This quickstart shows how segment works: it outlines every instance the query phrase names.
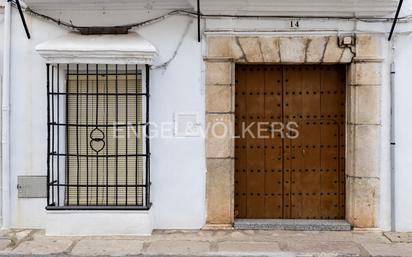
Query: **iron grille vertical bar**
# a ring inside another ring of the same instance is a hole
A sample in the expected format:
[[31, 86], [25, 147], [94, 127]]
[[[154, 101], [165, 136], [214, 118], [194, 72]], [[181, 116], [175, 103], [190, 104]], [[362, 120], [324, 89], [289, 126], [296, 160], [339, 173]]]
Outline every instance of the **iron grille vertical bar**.
[[[86, 126], [85, 130], [86, 138], [85, 142], [88, 142], [89, 140], [89, 126], [88, 128], [89, 122], [89, 64], [86, 64], [86, 112], [86, 122], [85, 120]], [[86, 185], [87, 183], [86, 192], [86, 205], [89, 205], [89, 186], [88, 188], [89, 182], [89, 148], [87, 143], [86, 146]]]
[[[139, 95], [138, 72], [138, 66], [136, 63], [135, 68], [135, 76], [136, 76], [135, 80], [135, 84], [136, 88], [135, 87], [136, 92], [135, 99], [135, 116], [136, 122], [134, 123], [138, 124], [139, 123], [139, 119], [138, 115], [139, 115], [138, 109], [139, 101]], [[135, 191], [135, 204], [137, 205], [139, 204], [138, 199], [138, 190], [139, 188], [137, 187], [138, 183], [138, 156], [136, 156], [135, 159], [135, 186], [136, 184]], [[136, 144], [135, 150], [136, 154], [139, 154], [138, 139], [140, 126], [136, 125], [135, 145]]]
[[51, 138], [50, 129], [50, 116], [51, 112], [50, 107], [50, 78], [49, 80], [50, 74], [50, 64], [46, 64], [47, 70], [47, 80], [46, 84], [47, 90], [47, 128], [48, 132], [47, 141], [47, 187], [47, 204], [50, 205], [50, 170], [51, 172], [50, 161], [51, 156], [50, 145]]
[[[128, 135], [129, 130], [128, 123], [128, 68], [126, 63], [125, 68], [125, 74], [126, 72], [125, 79], [125, 94], [126, 92], [125, 101], [125, 105], [126, 125], [126, 133], [125, 142], [126, 140], [125, 153], [126, 157], [125, 158], [125, 166], [126, 164], [125, 171], [125, 184], [128, 185], [128, 139], [129, 133]], [[125, 191], [126, 195], [125, 200], [125, 204], [128, 205], [128, 188], [126, 185]]]
[[[51, 141], [51, 151], [54, 155], [55, 151], [55, 111], [54, 92], [54, 67], [52, 64], [51, 69], [51, 107], [52, 117], [51, 124], [52, 122], [51, 129], [51, 136], [52, 134]], [[55, 156], [52, 156], [51, 163], [52, 167], [51, 178], [51, 193], [52, 205], [54, 202], [54, 182], [55, 162]]]
[[[98, 68], [98, 64], [96, 64], [96, 129], [98, 129], [99, 119], [99, 102], [98, 104], [99, 98], [99, 80], [98, 76], [99, 76]], [[99, 182], [99, 153], [100, 152], [96, 151], [96, 192], [96, 205], [98, 205], [99, 193], [99, 186], [98, 188]]]
[[[57, 92], [60, 93], [60, 66], [61, 65], [57, 64]], [[57, 97], [57, 122], [60, 123], [60, 94], [58, 94]], [[57, 183], [60, 183], [60, 156], [57, 156], [57, 175], [56, 173], [57, 179]], [[59, 154], [60, 152], [60, 126], [57, 126], [57, 150]], [[57, 184], [57, 205], [59, 205], [60, 201], [60, 188]]]
[[115, 126], [116, 131], [115, 140], [116, 151], [115, 152], [116, 156], [115, 160], [116, 164], [115, 173], [115, 198], [115, 205], [118, 206], [118, 156], [118, 117], [119, 119], [118, 114], [118, 66], [116, 63], [115, 70], [115, 96], [116, 94], [115, 101], [115, 120], [116, 128]]
[[[105, 74], [106, 78], [105, 85], [106, 101], [105, 122], [107, 126], [108, 124], [108, 113], [109, 109], [108, 90], [108, 66], [106, 63], [106, 69]], [[109, 187], [108, 188], [109, 182], [109, 170], [108, 163], [109, 158], [106, 158], [106, 205], [109, 205], [108, 201]], [[109, 153], [109, 149], [108, 151], [109, 145], [109, 143], [106, 144], [106, 148], [105, 150], [107, 156]], [[108, 128], [106, 125], [105, 131], [106, 133], [106, 137], [108, 134]]]
[[149, 92], [150, 86], [149, 88], [150, 82], [150, 66], [146, 64], [145, 68], [146, 68], [145, 72], [146, 80], [146, 125], [147, 123], [146, 130], [146, 182], [146, 206], [150, 206], [150, 188], [151, 184], [150, 179], [150, 139], [149, 141], [150, 133], [150, 126], [149, 122], [150, 118], [150, 96]]
[[[78, 126], [76, 126], [76, 145], [77, 165], [77, 178], [76, 176], [77, 182], [76, 186], [77, 196], [76, 194], [77, 200], [77, 205], [81, 204], [80, 203], [80, 193], [79, 189], [80, 179], [80, 169], [79, 140], [79, 135]], [[79, 64], [77, 64], [76, 67], [76, 124], [79, 124]]]
[[[70, 167], [69, 146], [69, 128], [70, 127], [66, 126], [65, 131], [66, 142], [65, 147], [65, 159], [66, 165], [65, 180], [67, 184], [70, 184], [70, 180], [69, 176], [70, 172]], [[69, 103], [68, 105], [69, 97], [69, 78], [70, 66], [71, 65], [67, 64], [66, 71], [66, 81], [65, 108], [65, 115], [66, 123], [69, 123]], [[70, 205], [70, 195], [69, 191], [67, 187], [64, 187], [65, 191], [64, 193], [66, 196], [67, 205]]]

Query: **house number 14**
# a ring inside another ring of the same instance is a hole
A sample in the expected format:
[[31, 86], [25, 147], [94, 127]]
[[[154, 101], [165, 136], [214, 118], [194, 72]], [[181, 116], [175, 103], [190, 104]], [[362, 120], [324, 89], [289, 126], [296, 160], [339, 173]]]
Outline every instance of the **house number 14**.
[[299, 21], [295, 20], [291, 20], [290, 23], [290, 27], [293, 28], [299, 28]]

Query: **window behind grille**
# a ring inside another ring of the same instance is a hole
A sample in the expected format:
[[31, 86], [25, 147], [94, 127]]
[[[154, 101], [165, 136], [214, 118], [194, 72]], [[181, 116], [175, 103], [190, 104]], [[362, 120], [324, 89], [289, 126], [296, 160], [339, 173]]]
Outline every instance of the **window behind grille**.
[[148, 207], [149, 185], [148, 181], [149, 155], [149, 142], [146, 136], [148, 129], [148, 100], [147, 87], [143, 88], [142, 71], [135, 65], [67, 65], [65, 83], [59, 79], [62, 72], [59, 66], [49, 66], [49, 147], [49, 207], [83, 208], [110, 207]]

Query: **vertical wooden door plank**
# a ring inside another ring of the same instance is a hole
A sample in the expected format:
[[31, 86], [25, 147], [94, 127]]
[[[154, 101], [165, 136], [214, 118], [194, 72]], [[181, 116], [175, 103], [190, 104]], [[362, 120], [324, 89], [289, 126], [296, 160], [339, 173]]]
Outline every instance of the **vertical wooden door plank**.
[[261, 126], [266, 128], [264, 135], [267, 138], [263, 138], [265, 151], [265, 211], [264, 218], [282, 218], [283, 198], [282, 189], [283, 185], [282, 174], [282, 138], [279, 132], [275, 131], [280, 126], [282, 119], [282, 68], [279, 66], [267, 66], [265, 69], [265, 89], [264, 93], [265, 99], [265, 114], [264, 125]]
[[240, 136], [242, 123], [246, 122], [246, 110], [247, 106], [246, 99], [246, 94], [247, 90], [246, 85], [246, 67], [242, 66], [237, 66], [235, 72], [235, 133], [236, 137], [235, 142], [235, 218], [247, 218], [247, 168], [246, 164], [247, 158], [247, 153], [246, 149], [247, 145], [246, 140]]
[[246, 84], [247, 82], [247, 127], [250, 127], [250, 133], [246, 134], [247, 146], [247, 192], [247, 214], [249, 218], [261, 218], [264, 214], [264, 190], [265, 176], [264, 171], [265, 167], [264, 152], [264, 141], [257, 137], [258, 133], [258, 123], [264, 120], [264, 75], [262, 66], [249, 66], [247, 73]]

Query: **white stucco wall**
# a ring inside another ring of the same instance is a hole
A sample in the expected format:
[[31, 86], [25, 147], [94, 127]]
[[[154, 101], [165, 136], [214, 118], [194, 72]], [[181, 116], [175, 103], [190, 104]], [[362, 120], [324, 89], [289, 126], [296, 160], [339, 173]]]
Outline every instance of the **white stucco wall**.
[[[11, 96], [11, 162], [12, 184], [12, 227], [45, 227], [46, 215], [44, 199], [17, 199], [16, 180], [18, 175], [46, 175], [46, 139], [47, 135], [46, 118], [46, 67], [43, 60], [34, 49], [37, 44], [57, 37], [67, 32], [53, 24], [28, 16], [27, 20], [32, 36], [32, 40], [27, 40], [18, 13], [14, 9], [13, 14]], [[151, 140], [151, 173], [154, 228], [202, 228], [205, 218], [205, 176], [204, 141], [201, 137], [183, 138], [172, 138], [163, 140], [155, 139]], [[172, 122], [176, 112], [198, 113], [203, 123], [204, 97], [203, 92], [201, 47], [196, 38], [197, 33], [194, 22], [176, 57], [166, 70], [153, 70], [151, 74], [151, 121], [155, 123]], [[144, 37], [157, 47], [159, 54], [158, 64], [165, 62], [172, 56], [189, 21], [187, 17], [176, 16], [137, 31]], [[88, 12], [64, 13], [76, 24], [84, 24], [84, 19], [94, 24], [113, 24], [114, 19], [117, 25], [150, 17], [154, 14], [123, 11], [109, 18], [100, 12]], [[59, 12], [51, 14], [56, 17], [61, 16]]]
[[412, 160], [411, 156], [412, 134], [412, 121], [411, 117], [412, 109], [411, 99], [412, 93], [412, 75], [411, 71], [412, 63], [412, 34], [408, 33], [395, 37], [396, 54], [395, 61], [395, 99], [394, 103], [395, 111], [395, 164], [395, 215], [395, 222], [397, 231], [412, 231], [412, 205], [411, 201], [412, 189]]

